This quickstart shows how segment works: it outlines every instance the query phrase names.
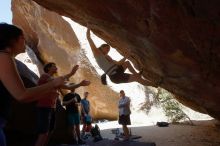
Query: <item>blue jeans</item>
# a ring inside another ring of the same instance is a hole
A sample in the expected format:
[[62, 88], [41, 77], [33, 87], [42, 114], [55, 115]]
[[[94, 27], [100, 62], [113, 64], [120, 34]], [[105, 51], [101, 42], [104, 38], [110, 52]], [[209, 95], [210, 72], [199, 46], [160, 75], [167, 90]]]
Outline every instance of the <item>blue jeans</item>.
[[0, 117], [0, 146], [6, 146], [6, 140], [5, 135], [3, 129], [3, 128], [5, 124], [5, 120]]

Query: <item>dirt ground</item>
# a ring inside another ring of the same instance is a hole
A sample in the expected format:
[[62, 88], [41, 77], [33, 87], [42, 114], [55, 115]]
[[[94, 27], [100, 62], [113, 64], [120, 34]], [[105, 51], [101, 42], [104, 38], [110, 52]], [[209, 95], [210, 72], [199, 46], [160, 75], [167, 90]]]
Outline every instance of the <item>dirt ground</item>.
[[[172, 124], [168, 127], [146, 126], [134, 127], [130, 126], [131, 128], [132, 134], [139, 135], [143, 137], [138, 141], [142, 142], [155, 142], [157, 146], [220, 146], [220, 128], [215, 126], [215, 121], [193, 121], [194, 125], [194, 126], [186, 124]], [[102, 136], [108, 138], [113, 139], [116, 135], [112, 134], [111, 129], [104, 129], [106, 130], [102, 130]], [[106, 123], [106, 128], [108, 125], [108, 123]]]

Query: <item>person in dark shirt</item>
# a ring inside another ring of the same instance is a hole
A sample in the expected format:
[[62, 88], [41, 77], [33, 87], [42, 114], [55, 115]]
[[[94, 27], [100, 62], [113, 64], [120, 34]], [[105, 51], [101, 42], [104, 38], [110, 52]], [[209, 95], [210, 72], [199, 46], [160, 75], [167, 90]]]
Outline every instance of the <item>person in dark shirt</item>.
[[81, 106], [80, 101], [81, 103], [81, 98], [79, 94], [75, 93], [75, 92], [74, 88], [70, 93], [66, 94], [63, 99], [63, 104], [66, 108], [67, 115], [68, 119], [68, 123], [71, 129], [71, 130], [73, 137], [73, 144], [85, 144], [85, 142], [81, 139], [80, 134], [80, 116]]

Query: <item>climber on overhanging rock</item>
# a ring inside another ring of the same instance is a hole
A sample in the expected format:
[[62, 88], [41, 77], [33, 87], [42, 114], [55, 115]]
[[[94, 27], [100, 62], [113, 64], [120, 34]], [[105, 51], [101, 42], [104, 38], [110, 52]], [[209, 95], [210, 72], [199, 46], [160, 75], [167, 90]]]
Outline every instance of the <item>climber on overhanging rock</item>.
[[[91, 38], [90, 33], [90, 28], [87, 24], [88, 29], [87, 30], [87, 38], [89, 42], [91, 48], [95, 58], [99, 66], [104, 72], [106, 73], [101, 76], [101, 80], [104, 85], [106, 85], [107, 84], [106, 79], [106, 74], [107, 74], [112, 82], [117, 84], [122, 83], [126, 83], [135, 82], [135, 81], [143, 85], [157, 87], [157, 85], [150, 81], [142, 78], [142, 72], [141, 70], [138, 74], [132, 66], [128, 60], [127, 62], [125, 57], [119, 61], [116, 61], [111, 58], [108, 54], [108, 53], [110, 50], [110, 45], [106, 44], [102, 44], [98, 49]], [[125, 70], [128, 69], [132, 74], [125, 73]]]

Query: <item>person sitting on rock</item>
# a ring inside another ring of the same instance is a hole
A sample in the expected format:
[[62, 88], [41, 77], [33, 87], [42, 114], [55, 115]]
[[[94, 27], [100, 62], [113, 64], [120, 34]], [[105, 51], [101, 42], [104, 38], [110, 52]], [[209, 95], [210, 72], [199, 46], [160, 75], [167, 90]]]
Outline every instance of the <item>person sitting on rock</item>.
[[[147, 85], [155, 87], [158, 87], [154, 83], [148, 80], [143, 79], [141, 75], [142, 73], [142, 71], [138, 72], [137, 73], [128, 60], [127, 62], [125, 57], [119, 61], [116, 61], [111, 58], [108, 54], [110, 50], [110, 45], [106, 44], [102, 44], [98, 49], [91, 38], [90, 33], [90, 28], [88, 25], [87, 33], [87, 38], [93, 53], [96, 60], [99, 66], [105, 73], [101, 78], [103, 84], [106, 85], [106, 79], [104, 75], [107, 74], [112, 82], [117, 84], [124, 83], [137, 82], [143, 85]], [[126, 69], [130, 69], [128, 70], [133, 74], [125, 73], [125, 71]]]

